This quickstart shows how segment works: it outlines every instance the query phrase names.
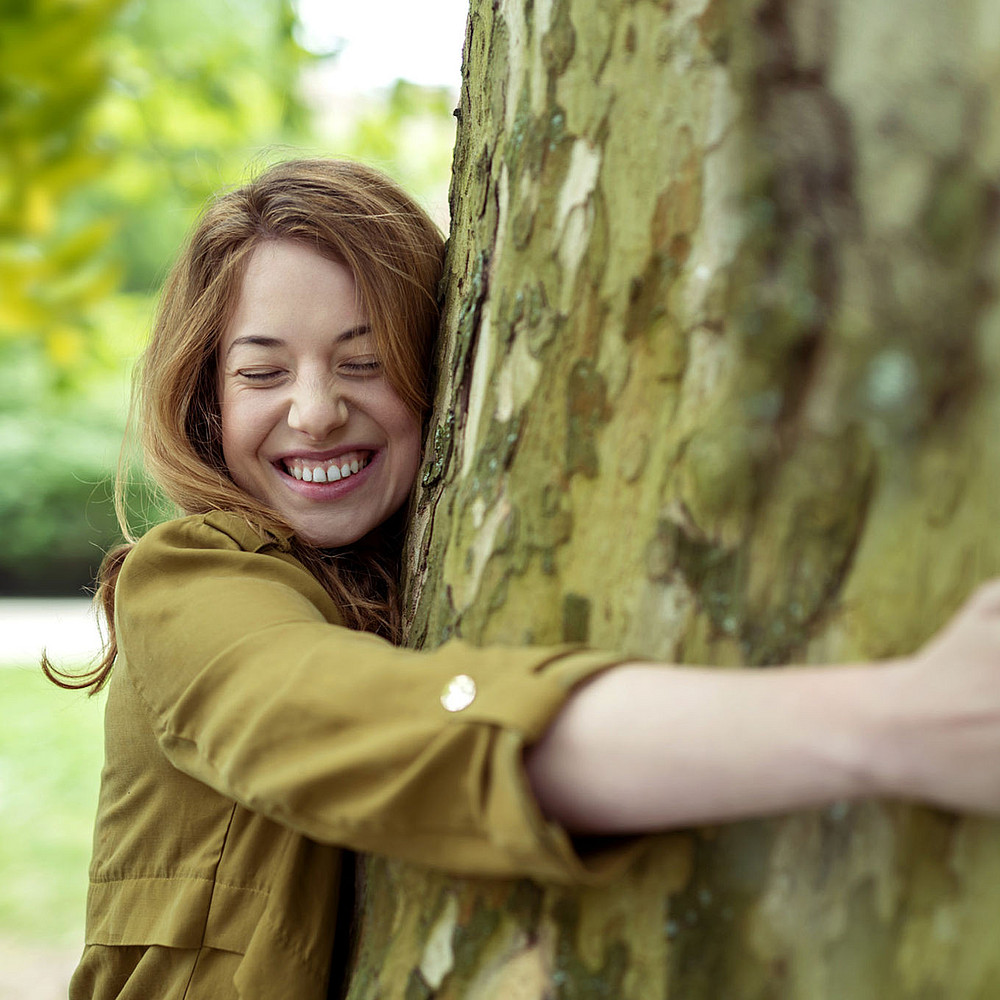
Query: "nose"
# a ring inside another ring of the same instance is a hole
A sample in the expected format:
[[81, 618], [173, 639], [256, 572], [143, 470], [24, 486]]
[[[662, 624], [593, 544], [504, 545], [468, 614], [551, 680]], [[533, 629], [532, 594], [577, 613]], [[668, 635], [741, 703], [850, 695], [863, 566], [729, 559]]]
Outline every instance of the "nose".
[[296, 383], [290, 402], [288, 416], [288, 424], [294, 430], [304, 433], [314, 440], [322, 441], [329, 437], [330, 433], [343, 425], [348, 420], [348, 409], [346, 401], [335, 385], [327, 381], [317, 381]]

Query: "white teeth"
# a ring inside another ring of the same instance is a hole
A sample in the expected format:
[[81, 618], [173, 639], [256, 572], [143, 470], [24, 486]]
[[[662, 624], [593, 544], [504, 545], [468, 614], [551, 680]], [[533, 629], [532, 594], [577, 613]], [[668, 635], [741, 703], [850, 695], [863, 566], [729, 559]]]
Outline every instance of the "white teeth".
[[318, 483], [336, 482], [359, 472], [365, 468], [369, 461], [370, 455], [365, 454], [360, 458], [350, 458], [339, 465], [333, 462], [318, 464], [307, 464], [305, 459], [290, 459], [285, 461], [284, 466], [286, 472], [295, 479], [300, 481]]

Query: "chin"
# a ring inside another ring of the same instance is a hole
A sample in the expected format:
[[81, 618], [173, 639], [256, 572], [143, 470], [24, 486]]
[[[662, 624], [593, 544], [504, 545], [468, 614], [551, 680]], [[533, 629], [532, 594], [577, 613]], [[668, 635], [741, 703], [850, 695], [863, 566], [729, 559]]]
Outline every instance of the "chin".
[[354, 545], [365, 537], [369, 532], [356, 533], [348, 532], [333, 533], [321, 532], [312, 533], [306, 530], [296, 530], [297, 536], [303, 541], [317, 548], [326, 549], [340, 549]]
[[341, 549], [355, 545], [370, 536], [378, 530], [381, 524], [352, 527], [346, 526], [336, 529], [317, 526], [310, 527], [293, 525], [296, 535], [303, 541], [318, 548], [327, 549]]

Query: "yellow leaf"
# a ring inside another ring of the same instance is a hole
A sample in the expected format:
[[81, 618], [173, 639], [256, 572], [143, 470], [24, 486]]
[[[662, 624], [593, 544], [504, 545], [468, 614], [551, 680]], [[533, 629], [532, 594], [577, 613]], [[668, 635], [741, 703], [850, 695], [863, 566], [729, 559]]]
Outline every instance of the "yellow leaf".
[[26, 233], [35, 236], [42, 236], [50, 232], [55, 220], [55, 206], [49, 190], [37, 184], [28, 185], [24, 198], [24, 229]]
[[58, 368], [66, 368], [79, 361], [84, 353], [84, 340], [79, 330], [69, 326], [59, 326], [49, 331], [45, 339], [46, 352], [53, 365]]

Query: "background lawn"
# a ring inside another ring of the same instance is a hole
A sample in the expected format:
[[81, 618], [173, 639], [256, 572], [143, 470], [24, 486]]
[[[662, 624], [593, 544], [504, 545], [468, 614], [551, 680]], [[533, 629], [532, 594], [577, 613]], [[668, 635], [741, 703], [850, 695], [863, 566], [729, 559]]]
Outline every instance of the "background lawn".
[[83, 920], [92, 825], [96, 804], [102, 755], [103, 698], [58, 689], [44, 678], [37, 666], [28, 664], [22, 667], [0, 667], [0, 916], [0, 995], [36, 1000], [65, 995], [65, 981], [80, 952], [83, 939]]

